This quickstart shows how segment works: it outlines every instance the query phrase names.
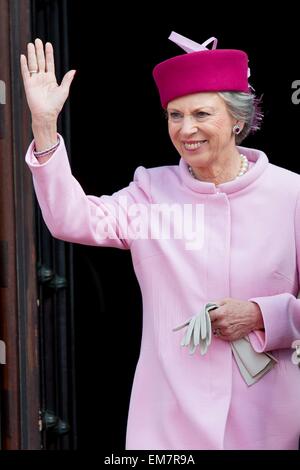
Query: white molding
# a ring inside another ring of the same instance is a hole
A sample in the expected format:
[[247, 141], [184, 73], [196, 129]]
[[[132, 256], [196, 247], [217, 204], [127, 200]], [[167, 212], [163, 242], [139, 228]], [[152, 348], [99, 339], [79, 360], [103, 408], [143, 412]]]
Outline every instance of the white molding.
[[0, 80], [0, 104], [6, 104], [6, 86], [4, 81], [2, 80]]

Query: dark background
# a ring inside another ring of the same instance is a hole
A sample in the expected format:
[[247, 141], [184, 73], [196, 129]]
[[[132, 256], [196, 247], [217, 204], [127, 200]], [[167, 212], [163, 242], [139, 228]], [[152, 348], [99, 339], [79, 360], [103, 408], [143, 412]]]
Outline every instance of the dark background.
[[[242, 49], [249, 54], [251, 73], [250, 81], [258, 96], [263, 95], [264, 124], [261, 131], [245, 140], [242, 145], [261, 149], [266, 152], [271, 162], [300, 173], [298, 143], [300, 107], [291, 104], [292, 82], [300, 77], [297, 32], [299, 28], [293, 11], [272, 10], [272, 15], [263, 15], [259, 8], [249, 5], [242, 12], [240, 4], [231, 4], [222, 10], [217, 4], [203, 7], [202, 3], [184, 4], [176, 8], [172, 2], [134, 6], [127, 2], [123, 7], [115, 3], [101, 7], [100, 2], [75, 0], [69, 2], [69, 27], [71, 60], [70, 67], [77, 70], [70, 97], [72, 133], [71, 162], [74, 175], [81, 183], [86, 193], [96, 195], [109, 194], [128, 185], [137, 166], [150, 167], [178, 163], [178, 157], [168, 138], [166, 124], [152, 77], [152, 69], [159, 62], [183, 51], [167, 39], [172, 30], [198, 42], [203, 42], [212, 35], [219, 39], [218, 47]], [[75, 275], [76, 345], [78, 420], [78, 448], [124, 449], [126, 423], [132, 380], [139, 351], [142, 317], [142, 304], [139, 288], [132, 268], [130, 252], [74, 245]], [[282, 25], [287, 25], [290, 38], [281, 43]]]

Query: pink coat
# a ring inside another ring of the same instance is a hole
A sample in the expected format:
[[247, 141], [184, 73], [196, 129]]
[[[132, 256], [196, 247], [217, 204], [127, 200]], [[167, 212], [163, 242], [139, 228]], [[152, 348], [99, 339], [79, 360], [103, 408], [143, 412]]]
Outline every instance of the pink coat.
[[[134, 268], [143, 296], [143, 331], [141, 349], [132, 391], [127, 433], [127, 449], [297, 449], [300, 432], [300, 370], [291, 361], [291, 341], [300, 338], [300, 300], [296, 299], [299, 288], [300, 246], [300, 176], [269, 163], [265, 154], [258, 150], [239, 148], [252, 163], [250, 170], [239, 179], [216, 186], [192, 178], [183, 159], [178, 165], [146, 169], [139, 166], [130, 185], [111, 196], [87, 196], [72, 175], [63, 141], [48, 163], [39, 166], [33, 155], [31, 145], [25, 158], [32, 172], [36, 192], [45, 222], [54, 237], [72, 242], [131, 250]], [[257, 351], [272, 351], [280, 362], [257, 383], [249, 387], [244, 383], [233, 358], [229, 343], [214, 337], [206, 355], [191, 354], [179, 345], [184, 331], [172, 332], [174, 328], [196, 313], [204, 303], [227, 297], [254, 301], [259, 304], [264, 318], [265, 332], [250, 333], [252, 344]], [[194, 232], [196, 243], [182, 236], [158, 237], [158, 219], [154, 217], [150, 224], [147, 210], [153, 207], [155, 215], [161, 204], [178, 209], [179, 217], [172, 222], [172, 229], [181, 229], [179, 220], [185, 208], [185, 221]], [[151, 238], [145, 236], [150, 225], [153, 230]], [[190, 208], [199, 210], [193, 219]]]

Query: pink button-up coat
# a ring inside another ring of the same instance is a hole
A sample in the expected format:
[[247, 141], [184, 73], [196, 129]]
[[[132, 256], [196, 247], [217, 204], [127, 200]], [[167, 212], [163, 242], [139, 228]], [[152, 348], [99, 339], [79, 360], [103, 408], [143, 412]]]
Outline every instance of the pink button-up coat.
[[[87, 196], [72, 175], [63, 141], [48, 163], [40, 165], [33, 155], [31, 145], [25, 158], [32, 172], [35, 190], [46, 224], [54, 237], [75, 243], [131, 249], [134, 268], [143, 295], [143, 331], [140, 355], [133, 384], [127, 431], [127, 449], [297, 449], [300, 432], [300, 370], [291, 361], [291, 341], [300, 338], [300, 301], [296, 298], [299, 288], [300, 248], [300, 176], [269, 163], [268, 158], [261, 151], [239, 147], [252, 163], [250, 170], [240, 178], [217, 186], [193, 179], [182, 159], [178, 165], [146, 169], [139, 166], [130, 185], [110, 196]], [[214, 337], [206, 355], [191, 354], [179, 345], [184, 331], [175, 332], [171, 330], [199, 311], [204, 303], [227, 297], [256, 301], [260, 307], [264, 318], [265, 332], [250, 332], [252, 346], [258, 351], [272, 351], [280, 362], [257, 383], [248, 388], [239, 373], [228, 342]], [[162, 218], [166, 231], [160, 233], [158, 212]], [[171, 217], [168, 208], [175, 210]]]

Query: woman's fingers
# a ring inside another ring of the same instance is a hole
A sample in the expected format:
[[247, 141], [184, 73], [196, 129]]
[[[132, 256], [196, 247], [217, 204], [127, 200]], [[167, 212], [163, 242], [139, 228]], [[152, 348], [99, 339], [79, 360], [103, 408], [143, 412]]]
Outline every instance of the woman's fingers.
[[45, 52], [44, 50], [44, 46], [42, 41], [37, 38], [34, 43], [27, 43], [27, 67], [30, 74], [30, 71], [45, 72], [49, 72], [55, 74], [55, 68], [53, 48], [51, 43], [47, 42], [45, 45]]
[[35, 41], [35, 47], [37, 63], [39, 72], [45, 72], [45, 58], [43, 42], [39, 39], [37, 38]]
[[51, 43], [47, 42], [45, 46], [45, 50], [46, 68], [46, 72], [49, 72], [55, 74], [55, 68], [54, 57], [53, 48]]
[[24, 83], [30, 78], [30, 75], [28, 69], [27, 60], [26, 56], [22, 54], [20, 57], [20, 59], [21, 71]]
[[[40, 39], [36, 38], [34, 45], [33, 43], [28, 43], [27, 47], [28, 61], [28, 67], [29, 71], [45, 72], [46, 68], [44, 49], [43, 43]], [[53, 55], [53, 50], [52, 53]]]
[[61, 83], [61, 87], [64, 91], [66, 93], [70, 92], [69, 91], [70, 86], [72, 82], [76, 72], [75, 70], [70, 70], [72, 71], [67, 72], [63, 78], [62, 82]]
[[211, 309], [209, 312], [209, 314], [211, 321], [212, 322], [216, 321], [219, 318], [220, 314], [220, 307], [219, 307], [215, 309]]
[[29, 72], [33, 70], [34, 71], [38, 71], [38, 65], [37, 61], [35, 45], [32, 43], [28, 43], [27, 46], [27, 57], [28, 68]]

